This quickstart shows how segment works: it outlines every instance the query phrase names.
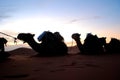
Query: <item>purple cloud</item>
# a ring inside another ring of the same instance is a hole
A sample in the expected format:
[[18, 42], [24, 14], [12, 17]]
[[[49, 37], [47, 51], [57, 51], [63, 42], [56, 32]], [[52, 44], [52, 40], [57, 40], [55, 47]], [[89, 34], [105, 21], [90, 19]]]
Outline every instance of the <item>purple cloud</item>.
[[90, 20], [97, 19], [101, 19], [103, 17], [99, 16], [94, 16], [90, 17], [78, 18], [70, 20], [69, 23], [73, 23], [78, 22], [84, 20]]

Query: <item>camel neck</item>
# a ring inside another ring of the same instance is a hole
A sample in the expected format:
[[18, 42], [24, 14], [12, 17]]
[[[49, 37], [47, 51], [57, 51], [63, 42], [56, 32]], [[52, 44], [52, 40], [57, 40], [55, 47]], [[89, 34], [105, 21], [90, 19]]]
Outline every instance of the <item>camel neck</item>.
[[36, 52], [38, 50], [39, 46], [39, 44], [33, 39], [32, 39], [27, 42], [31, 48], [35, 50]]
[[75, 40], [78, 48], [80, 49], [78, 50], [82, 50], [83, 48], [83, 46], [80, 40]]

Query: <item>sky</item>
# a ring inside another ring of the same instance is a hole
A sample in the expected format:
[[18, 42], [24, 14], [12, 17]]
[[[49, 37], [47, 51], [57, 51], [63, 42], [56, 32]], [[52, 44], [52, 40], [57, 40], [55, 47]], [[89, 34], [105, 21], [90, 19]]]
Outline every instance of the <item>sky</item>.
[[[37, 37], [44, 31], [48, 31], [48, 30], [52, 32], [58, 31], [64, 38], [66, 43], [72, 41], [71, 35], [74, 33], [80, 33], [81, 35], [82, 40], [83, 42], [85, 38], [87, 33], [91, 33], [99, 35], [97, 36], [100, 37], [107, 37], [107, 41], [108, 41], [113, 37], [119, 39], [120, 39], [120, 0], [0, 0], [0, 32], [3, 32], [12, 36], [17, 37], [18, 34], [22, 32], [27, 33], [32, 33], [36, 34], [35, 38], [37, 42]], [[0, 34], [0, 37], [3, 37], [7, 39], [8, 41], [8, 45], [14, 45], [13, 39], [4, 35]], [[22, 44], [22, 42], [18, 41], [19, 44]]]

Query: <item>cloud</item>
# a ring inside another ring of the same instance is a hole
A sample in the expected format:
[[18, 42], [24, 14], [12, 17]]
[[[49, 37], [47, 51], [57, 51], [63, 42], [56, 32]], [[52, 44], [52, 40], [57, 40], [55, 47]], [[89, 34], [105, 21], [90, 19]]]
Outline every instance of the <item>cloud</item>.
[[11, 12], [15, 11], [14, 10], [14, 8], [12, 7], [0, 6], [0, 19], [2, 19], [10, 17]]
[[80, 21], [79, 19], [74, 19], [69, 22], [72, 23]]
[[101, 19], [103, 17], [99, 16], [93, 16], [93, 19]]
[[[15, 8], [14, 7], [6, 6], [0, 6], [0, 22], [4, 21], [3, 20], [11, 17], [11, 12], [12, 14], [15, 10]], [[1, 4], [1, 3], [0, 2], [0, 4]]]
[[4, 19], [10, 18], [11, 16], [7, 13], [2, 13], [2, 11], [0, 11], [0, 23], [2, 23]]
[[11, 17], [10, 16], [6, 15], [0, 15], [0, 20], [7, 18]]
[[78, 22], [85, 20], [90, 20], [101, 19], [103, 17], [99, 16], [94, 16], [90, 17], [78, 18], [70, 20], [69, 23], [73, 23]]

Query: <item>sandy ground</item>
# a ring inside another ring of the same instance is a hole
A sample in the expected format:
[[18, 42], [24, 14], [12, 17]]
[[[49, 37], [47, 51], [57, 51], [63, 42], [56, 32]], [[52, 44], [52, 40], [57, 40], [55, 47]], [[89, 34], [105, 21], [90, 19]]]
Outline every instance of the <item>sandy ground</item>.
[[[33, 57], [33, 54], [37, 54], [32, 50], [30, 49], [26, 49], [22, 48], [23, 49], [19, 49], [9, 52], [12, 54], [7, 61], [0, 62], [0, 80], [120, 80], [120, 54], [108, 55], [98, 55], [100, 56], [94, 55], [79, 55], [73, 54], [65, 56], [57, 57]], [[76, 52], [76, 49], [72, 49], [72, 52]]]

